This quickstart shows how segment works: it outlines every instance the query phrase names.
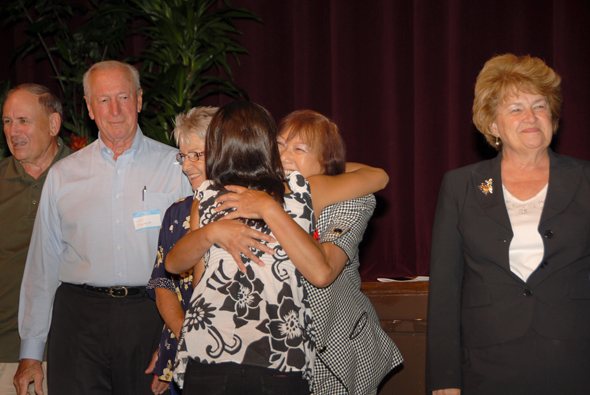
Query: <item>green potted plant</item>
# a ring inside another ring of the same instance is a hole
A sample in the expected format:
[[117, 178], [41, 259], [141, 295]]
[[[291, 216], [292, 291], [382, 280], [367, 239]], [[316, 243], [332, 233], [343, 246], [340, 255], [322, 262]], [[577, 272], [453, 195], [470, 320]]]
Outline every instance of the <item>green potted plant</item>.
[[[255, 13], [242, 8], [233, 8], [228, 0], [223, 0], [224, 7], [218, 7], [218, 0], [131, 0], [137, 18], [145, 23], [138, 28], [138, 33], [150, 42], [136, 59], [141, 63], [142, 83], [144, 87], [144, 114], [142, 118], [142, 127], [146, 134], [161, 141], [171, 143], [174, 115], [199, 105], [204, 98], [212, 94], [221, 93], [234, 98], [247, 97], [245, 92], [233, 83], [231, 70], [228, 64], [228, 55], [233, 56], [239, 63], [238, 55], [248, 53], [236, 40], [236, 36], [241, 34], [234, 24], [234, 19], [247, 19], [262, 22]], [[220, 76], [221, 69], [226, 73], [227, 78]]]
[[6, 17], [5, 24], [9, 26], [22, 22], [26, 24], [25, 31], [29, 37], [16, 49], [12, 59], [13, 65], [17, 60], [33, 54], [37, 60], [46, 59], [50, 62], [56, 79], [62, 92], [64, 112], [63, 126], [69, 133], [69, 145], [75, 149], [81, 148], [94, 139], [94, 134], [90, 132], [95, 128], [94, 123], [90, 121], [83, 98], [82, 76], [90, 64], [108, 59], [115, 58], [123, 52], [127, 29], [130, 19], [130, 12], [120, 8], [118, 0], [90, 0], [86, 3], [77, 4], [67, 0], [15, 0], [5, 4], [0, 11]]
[[[231, 54], [237, 61], [237, 55], [248, 53], [237, 41], [238, 30], [233, 21], [237, 19], [248, 19], [262, 22], [256, 14], [243, 8], [235, 8], [226, 0], [221, 7], [218, 0], [92, 0], [79, 4], [66, 0], [13, 0], [4, 4], [0, 9], [7, 26], [25, 22], [28, 39], [14, 52], [13, 63], [29, 55], [49, 61], [62, 92], [64, 111], [63, 127], [70, 132], [70, 146], [79, 149], [95, 138], [95, 125], [89, 119], [83, 97], [82, 76], [91, 64], [110, 59], [121, 59], [125, 51], [125, 41], [129, 34], [140, 34], [145, 40], [145, 47], [131, 61], [140, 65], [144, 95], [144, 107], [141, 123], [146, 135], [171, 145], [170, 133], [175, 115], [200, 104], [202, 99], [212, 94], [221, 93], [235, 98], [247, 97], [245, 92], [234, 84], [227, 57]], [[221, 69], [227, 76], [221, 76]]]

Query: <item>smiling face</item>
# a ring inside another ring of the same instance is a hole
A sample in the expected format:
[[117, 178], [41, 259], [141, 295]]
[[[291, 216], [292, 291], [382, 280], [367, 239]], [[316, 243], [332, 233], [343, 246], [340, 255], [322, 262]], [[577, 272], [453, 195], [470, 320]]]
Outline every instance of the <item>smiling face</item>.
[[61, 120], [59, 114], [55, 113], [48, 116], [45, 110], [39, 103], [39, 96], [24, 90], [17, 90], [6, 99], [3, 109], [3, 118], [4, 131], [9, 149], [14, 157], [24, 165], [41, 165], [48, 160], [52, 162], [56, 146], [55, 139], [59, 131]]
[[498, 137], [502, 140], [503, 150], [508, 150], [516, 153], [525, 155], [535, 150], [543, 150], [547, 148], [551, 142], [553, 133], [551, 114], [549, 104], [546, 97], [541, 95], [523, 92], [517, 92], [516, 94], [507, 96], [497, 110], [497, 115], [495, 120], [491, 126], [491, 131], [493, 135]]
[[90, 117], [95, 121], [101, 134], [101, 138], [109, 148], [113, 149], [114, 145], [121, 145], [130, 146], [137, 130], [138, 113], [142, 110], [142, 90], [137, 91], [133, 78], [128, 71], [120, 67], [113, 67], [107, 69], [95, 70], [90, 76], [90, 97], [85, 97]]
[[[202, 182], [206, 180], [206, 166], [205, 157], [203, 154], [198, 161], [192, 161], [186, 157], [185, 158], [182, 167], [183, 171], [187, 176], [192, 186], [192, 190], [196, 190], [200, 186]], [[201, 138], [195, 133], [190, 133], [190, 142], [186, 142], [184, 139], [179, 142], [179, 149], [181, 153], [186, 154], [190, 152], [203, 152], [205, 149], [205, 140]]]
[[318, 159], [316, 152], [307, 143], [303, 141], [300, 135], [297, 135], [290, 139], [289, 132], [281, 133], [277, 139], [278, 144], [284, 171], [287, 177], [292, 171], [299, 171], [303, 177], [307, 178], [314, 175], [322, 174], [323, 170]]

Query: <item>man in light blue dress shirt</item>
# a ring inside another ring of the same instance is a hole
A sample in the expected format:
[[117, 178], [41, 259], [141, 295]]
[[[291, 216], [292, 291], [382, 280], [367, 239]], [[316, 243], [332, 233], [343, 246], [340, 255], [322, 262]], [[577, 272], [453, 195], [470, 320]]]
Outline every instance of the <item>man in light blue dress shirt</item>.
[[25, 394], [29, 382], [34, 381], [37, 392], [41, 387], [43, 376], [40, 363], [49, 332], [48, 355], [48, 384], [50, 394], [150, 394], [151, 375], [144, 373], [158, 344], [162, 326], [155, 304], [144, 291], [152, 270], [161, 219], [167, 208], [178, 199], [191, 193], [191, 186], [174, 158], [178, 150], [145, 137], [138, 125], [138, 115], [142, 107], [142, 91], [139, 84], [139, 74], [134, 67], [115, 61], [94, 64], [84, 76], [85, 97], [90, 116], [99, 127], [99, 139], [53, 166], [47, 177], [34, 227], [20, 295], [19, 332], [22, 339], [19, 368], [14, 379], [19, 394]]

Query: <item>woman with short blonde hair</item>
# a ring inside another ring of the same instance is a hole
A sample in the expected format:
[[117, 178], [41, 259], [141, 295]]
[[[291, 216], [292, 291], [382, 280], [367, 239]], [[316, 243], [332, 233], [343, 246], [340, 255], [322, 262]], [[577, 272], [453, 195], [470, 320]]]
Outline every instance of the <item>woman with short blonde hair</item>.
[[473, 122], [491, 145], [500, 151], [496, 158], [447, 172], [441, 186], [432, 235], [427, 338], [427, 387], [434, 395], [487, 394], [521, 395], [590, 394], [590, 284], [590, 162], [554, 153], [549, 147], [559, 123], [562, 101], [559, 75], [538, 58], [507, 54], [494, 57], [487, 62], [477, 78], [473, 108]]

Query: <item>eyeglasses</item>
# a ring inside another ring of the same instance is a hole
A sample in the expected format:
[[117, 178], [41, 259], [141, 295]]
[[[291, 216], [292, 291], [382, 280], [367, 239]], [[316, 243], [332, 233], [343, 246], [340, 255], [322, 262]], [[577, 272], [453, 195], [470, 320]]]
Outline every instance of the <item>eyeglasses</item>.
[[204, 156], [205, 152], [203, 151], [201, 152], [191, 151], [186, 154], [179, 152], [176, 156], [176, 160], [181, 164], [185, 163], [184, 162], [185, 158], [187, 158], [192, 162], [197, 162], [201, 159], [200, 158]]

